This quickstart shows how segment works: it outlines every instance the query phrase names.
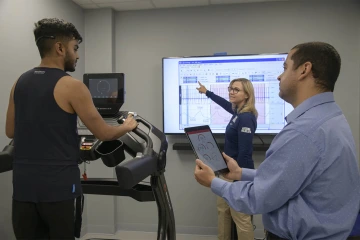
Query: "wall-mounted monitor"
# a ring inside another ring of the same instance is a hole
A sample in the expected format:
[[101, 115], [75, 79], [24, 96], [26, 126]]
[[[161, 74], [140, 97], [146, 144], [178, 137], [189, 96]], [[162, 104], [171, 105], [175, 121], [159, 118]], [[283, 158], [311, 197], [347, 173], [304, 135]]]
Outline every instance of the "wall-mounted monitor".
[[285, 116], [293, 110], [293, 107], [279, 97], [279, 82], [277, 78], [283, 71], [283, 65], [288, 53], [277, 53], [275, 54], [264, 54], [213, 56], [183, 57], [166, 57], [162, 59], [163, 79], [163, 130], [165, 134], [184, 134], [184, 128], [202, 125], [209, 125], [214, 133], [224, 133], [227, 125], [231, 117], [231, 115], [210, 99], [198, 92], [199, 82], [204, 85], [207, 89], [224, 98], [229, 101], [228, 91], [227, 89], [232, 79], [239, 78], [246, 78], [252, 81], [254, 87], [256, 100], [256, 107], [259, 114], [257, 121], [257, 134], [277, 134], [286, 125]]

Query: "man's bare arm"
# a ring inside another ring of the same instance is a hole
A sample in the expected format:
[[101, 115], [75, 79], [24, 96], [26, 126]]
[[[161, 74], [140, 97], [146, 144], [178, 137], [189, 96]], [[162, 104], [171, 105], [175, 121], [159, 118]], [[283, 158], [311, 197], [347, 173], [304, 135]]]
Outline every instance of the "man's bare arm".
[[80, 81], [74, 79], [70, 79], [69, 83], [69, 94], [70, 104], [81, 120], [85, 125], [94, 135], [94, 136], [100, 140], [105, 141], [117, 139], [128, 132], [134, 129], [138, 125], [132, 116], [128, 117], [122, 125], [118, 126], [112, 126], [107, 124], [101, 116], [94, 105], [91, 95], [87, 87]]
[[16, 81], [11, 90], [9, 100], [7, 112], [6, 121], [6, 136], [11, 139], [15, 138], [14, 137], [15, 123], [15, 111], [14, 96], [14, 92], [15, 86], [17, 81]]

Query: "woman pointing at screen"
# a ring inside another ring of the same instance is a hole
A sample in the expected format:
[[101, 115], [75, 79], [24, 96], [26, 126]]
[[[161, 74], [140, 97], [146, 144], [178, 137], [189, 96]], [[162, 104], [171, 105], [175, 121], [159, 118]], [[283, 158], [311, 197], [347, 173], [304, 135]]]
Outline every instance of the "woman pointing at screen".
[[[235, 159], [240, 167], [254, 169], [254, 163], [252, 157], [253, 147], [252, 143], [254, 134], [257, 127], [257, 118], [258, 114], [255, 105], [254, 89], [252, 83], [247, 79], [243, 78], [239, 78], [231, 81], [228, 88], [229, 96], [229, 101], [228, 101], [212, 92], [207, 90], [205, 86], [198, 82], [200, 86], [197, 90], [205, 95], [232, 115], [232, 116], [226, 128], [225, 137], [224, 152], [229, 156]], [[218, 240], [230, 240], [231, 234], [231, 217], [236, 225], [238, 235], [238, 239], [245, 240], [254, 240], [253, 224], [252, 226], [251, 216], [243, 213], [237, 212], [231, 208], [221, 197], [217, 197], [218, 223]], [[220, 178], [230, 181], [223, 176], [220, 176]]]

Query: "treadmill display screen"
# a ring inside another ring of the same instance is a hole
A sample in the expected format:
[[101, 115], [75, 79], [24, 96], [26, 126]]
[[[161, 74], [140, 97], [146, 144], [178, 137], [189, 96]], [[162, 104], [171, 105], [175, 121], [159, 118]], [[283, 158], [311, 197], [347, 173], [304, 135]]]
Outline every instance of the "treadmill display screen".
[[124, 103], [125, 99], [125, 77], [124, 73], [86, 73], [83, 77], [83, 83], [87, 86], [92, 97], [93, 102], [95, 106], [99, 112], [101, 116], [108, 116], [112, 115], [117, 114]]
[[118, 96], [118, 79], [114, 78], [98, 79], [91, 79], [90, 77], [89, 82], [89, 89], [92, 96], [92, 98], [115, 98], [115, 100]]

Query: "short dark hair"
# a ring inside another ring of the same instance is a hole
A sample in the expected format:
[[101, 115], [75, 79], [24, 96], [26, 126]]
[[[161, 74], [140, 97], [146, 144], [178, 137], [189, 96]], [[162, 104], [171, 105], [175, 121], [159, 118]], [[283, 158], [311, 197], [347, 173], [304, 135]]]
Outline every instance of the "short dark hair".
[[333, 46], [327, 43], [321, 42], [308, 42], [306, 43], [299, 44], [292, 48], [296, 50], [291, 58], [294, 62], [294, 69], [297, 69], [298, 67], [306, 62], [311, 62], [312, 66], [312, 73], [316, 83], [322, 90], [327, 91], [334, 91], [335, 84], [339, 75], [341, 66], [341, 59], [339, 54]]
[[55, 39], [60, 39], [68, 41], [75, 39], [80, 43], [83, 41], [81, 36], [73, 24], [65, 21], [61, 19], [53, 18], [45, 18], [35, 23], [34, 35], [37, 47], [38, 47], [41, 58], [43, 58], [50, 50]]

